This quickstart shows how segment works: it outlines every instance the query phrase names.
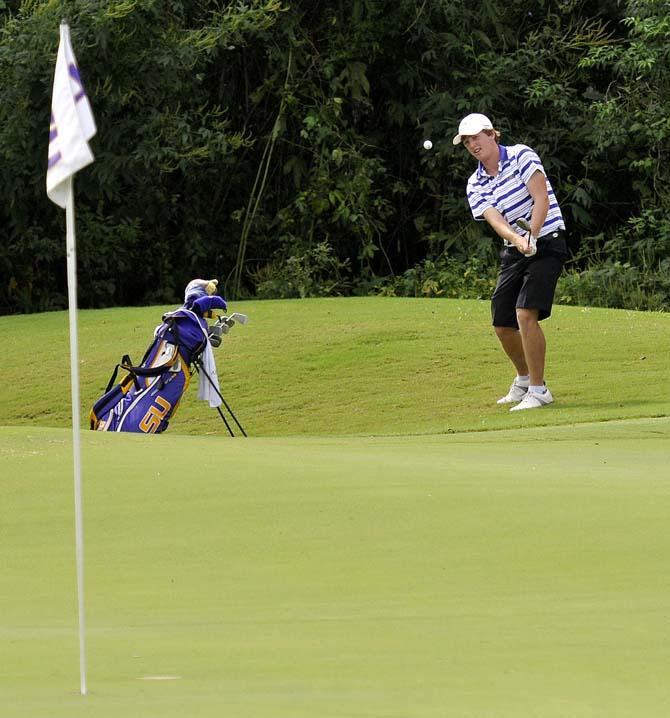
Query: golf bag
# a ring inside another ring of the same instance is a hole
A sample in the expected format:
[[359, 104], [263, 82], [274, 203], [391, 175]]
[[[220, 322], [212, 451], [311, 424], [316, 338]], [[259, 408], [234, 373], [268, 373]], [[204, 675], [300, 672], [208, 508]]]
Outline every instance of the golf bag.
[[[194, 280], [187, 289], [185, 306], [162, 316], [162, 322], [155, 330], [153, 340], [139, 364], [135, 366], [127, 354], [114, 369], [104, 394], [94, 404], [90, 412], [90, 426], [92, 430], [117, 432], [160, 433], [166, 430], [177, 409], [195, 371], [200, 374], [199, 398], [209, 401], [210, 406], [217, 409], [231, 436], [233, 432], [219, 406], [224, 404], [242, 433], [246, 434], [220, 392], [212, 348], [221, 344], [221, 337], [235, 322], [246, 323], [245, 315], [234, 314], [230, 317], [219, 317], [211, 327], [204, 317], [211, 317], [214, 310], [226, 308], [225, 300], [205, 292], [206, 280]], [[127, 372], [117, 384], [119, 369]], [[199, 283], [193, 291], [192, 284]]]

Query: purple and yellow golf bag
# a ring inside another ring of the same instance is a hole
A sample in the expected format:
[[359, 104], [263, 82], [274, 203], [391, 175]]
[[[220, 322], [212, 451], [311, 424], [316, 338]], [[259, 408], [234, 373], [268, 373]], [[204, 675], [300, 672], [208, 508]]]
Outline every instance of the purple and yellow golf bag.
[[[92, 430], [113, 432], [160, 433], [167, 429], [169, 422], [174, 415], [195, 371], [200, 374], [199, 398], [209, 401], [210, 406], [218, 410], [229, 432], [233, 435], [231, 428], [220, 408], [223, 403], [244, 435], [246, 434], [220, 393], [212, 349], [221, 343], [221, 334], [226, 333], [235, 321], [246, 323], [244, 315], [235, 314], [230, 317], [220, 317], [211, 327], [205, 319], [213, 317], [216, 310], [226, 310], [226, 301], [221, 297], [212, 293], [216, 290], [216, 281], [195, 280], [188, 285], [183, 307], [163, 315], [161, 324], [155, 329], [153, 341], [139, 364], [135, 367], [127, 354], [115, 368], [104, 393], [95, 403], [90, 412], [90, 425]], [[127, 372], [117, 384], [119, 370]]]

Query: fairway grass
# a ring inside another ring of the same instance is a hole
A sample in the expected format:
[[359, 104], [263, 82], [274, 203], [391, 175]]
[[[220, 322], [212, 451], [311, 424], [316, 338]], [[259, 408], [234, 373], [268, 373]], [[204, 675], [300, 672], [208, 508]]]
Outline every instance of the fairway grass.
[[3, 500], [0, 504], [0, 715], [4, 718], [360, 718], [660, 718], [670, 714], [670, 622], [668, 449], [670, 420], [664, 418], [526, 429], [521, 441], [517, 430], [448, 435], [392, 437], [286, 437], [225, 440], [216, 437], [83, 434], [86, 589], [90, 695], [79, 697], [70, 433], [66, 430], [34, 427], [0, 428]]
[[[670, 314], [558, 306], [544, 326], [549, 346], [547, 381], [557, 402], [539, 411], [510, 413], [507, 406], [496, 406], [496, 399], [506, 393], [514, 374], [491, 329], [488, 301], [363, 297], [231, 303], [230, 310], [248, 313], [250, 324], [234, 327], [216, 354], [223, 394], [250, 435], [257, 436], [438, 433], [547, 426], [670, 415]], [[66, 312], [0, 318], [0, 338], [12, 361], [3, 368], [3, 390], [0, 394], [0, 422], [4, 425], [68, 427], [70, 420], [69, 357]], [[115, 365], [126, 352], [139, 362], [166, 307], [80, 311], [79, 343], [83, 423], [93, 402], [102, 394]], [[170, 433], [227, 434], [217, 413], [197, 399], [197, 376], [170, 425]]]

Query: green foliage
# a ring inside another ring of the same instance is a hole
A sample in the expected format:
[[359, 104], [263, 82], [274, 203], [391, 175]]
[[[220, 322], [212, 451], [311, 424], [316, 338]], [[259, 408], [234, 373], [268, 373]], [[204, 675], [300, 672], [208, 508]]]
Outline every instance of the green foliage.
[[496, 282], [496, 268], [476, 257], [471, 257], [463, 262], [447, 257], [442, 257], [436, 260], [427, 259], [398, 276], [381, 283], [379, 287], [379, 293], [386, 296], [462, 298], [473, 299], [484, 299], [490, 297]]
[[220, 11], [206, 3], [160, 2], [82, 2], [23, 3], [18, 13], [5, 19], [0, 48], [0, 157], [6, 201], [1, 211], [4, 238], [0, 245], [0, 300], [3, 306], [25, 311], [62, 305], [63, 289], [64, 225], [61, 211], [45, 199], [44, 187], [51, 85], [61, 15], [66, 12], [72, 28], [73, 43], [97, 120], [98, 132], [92, 143], [97, 162], [77, 176], [78, 240], [82, 274], [80, 286], [83, 304], [141, 303], [162, 298], [174, 299], [193, 275], [210, 276], [234, 257], [233, 232], [228, 219], [228, 197], [242, 180], [229, 180], [238, 157], [254, 144], [239, 122], [231, 129], [229, 80], [226, 70], [228, 59], [235, 56], [237, 46], [259, 37], [266, 38], [283, 7], [274, 0], [262, 3], [237, 4]]
[[[69, 17], [74, 46], [99, 129], [92, 143], [97, 162], [77, 175], [78, 240], [81, 266], [80, 295], [85, 307], [175, 300], [192, 276], [231, 277], [227, 291], [239, 295], [378, 291], [380, 286], [415, 285], [425, 275], [465, 275], [471, 256], [494, 267], [497, 241], [487, 228], [472, 222], [464, 196], [465, 181], [474, 168], [472, 158], [450, 140], [460, 117], [469, 111], [485, 111], [503, 133], [503, 141], [528, 143], [540, 153], [564, 211], [577, 271], [591, 271], [593, 262], [628, 263], [644, 274], [657, 272], [664, 245], [648, 218], [670, 216], [667, 146], [670, 139], [670, 24], [665, 0], [570, 0], [561, 3], [488, 0], [472, 6], [435, 0], [284, 2], [280, 0], [216, 3], [188, 0], [120, 1], [57, 0], [47, 3], [25, 0], [0, 6], [0, 173], [5, 201], [0, 208], [0, 313], [55, 308], [65, 304], [63, 213], [46, 199], [44, 187], [51, 85], [61, 16]], [[629, 239], [658, 248], [654, 258], [636, 249], [630, 257], [619, 256]], [[423, 138], [432, 137], [435, 148], [427, 154], [420, 147]], [[436, 292], [459, 283], [436, 279]], [[319, 247], [328, 247], [328, 262], [318, 259]], [[316, 277], [308, 282], [284, 279], [304, 275]]]
[[667, 159], [667, 149], [670, 143], [670, 78], [667, 69], [670, 64], [670, 19], [668, 3], [664, 0], [635, 0], [628, 3], [622, 25], [627, 34], [621, 41], [591, 48], [588, 55], [580, 61], [580, 66], [609, 74], [612, 78], [606, 94], [593, 107], [594, 126], [593, 145], [587, 153], [588, 162], [607, 162], [610, 172], [610, 180], [607, 185], [614, 197], [619, 196], [616, 186], [625, 187], [625, 196], [620, 198], [619, 221], [606, 223], [598, 241], [586, 248], [590, 264], [583, 273], [584, 293], [605, 306], [636, 306], [669, 310], [668, 278], [670, 250], [670, 169]]
[[565, 304], [656, 311], [670, 311], [670, 259], [663, 262], [659, 270], [650, 272], [626, 262], [608, 260], [601, 264], [595, 264], [584, 270], [572, 270], [567, 272], [560, 278], [556, 294], [556, 301]]
[[657, 211], [645, 210], [639, 216], [630, 218], [609, 240], [602, 233], [591, 240], [589, 253], [580, 257], [583, 269], [571, 269], [559, 281], [557, 296], [562, 303], [659, 311], [670, 311], [670, 219]]
[[350, 283], [347, 277], [348, 263], [339, 261], [334, 254], [331, 246], [326, 242], [322, 242], [299, 254], [294, 254], [263, 266], [256, 271], [253, 276], [258, 298], [299, 298], [341, 295], [346, 293]]

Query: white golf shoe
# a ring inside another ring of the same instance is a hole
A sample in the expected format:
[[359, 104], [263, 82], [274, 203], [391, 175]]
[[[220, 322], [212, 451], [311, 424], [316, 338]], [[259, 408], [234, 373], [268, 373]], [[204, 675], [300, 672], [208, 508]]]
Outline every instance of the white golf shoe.
[[528, 386], [523, 386], [514, 382], [513, 382], [507, 394], [495, 402], [500, 405], [520, 402], [526, 395], [528, 391]]
[[550, 391], [548, 389], [543, 393], [539, 393], [528, 391], [527, 392], [522, 400], [515, 406], [509, 410], [513, 411], [529, 409], [540, 408], [553, 402], [553, 397]]

